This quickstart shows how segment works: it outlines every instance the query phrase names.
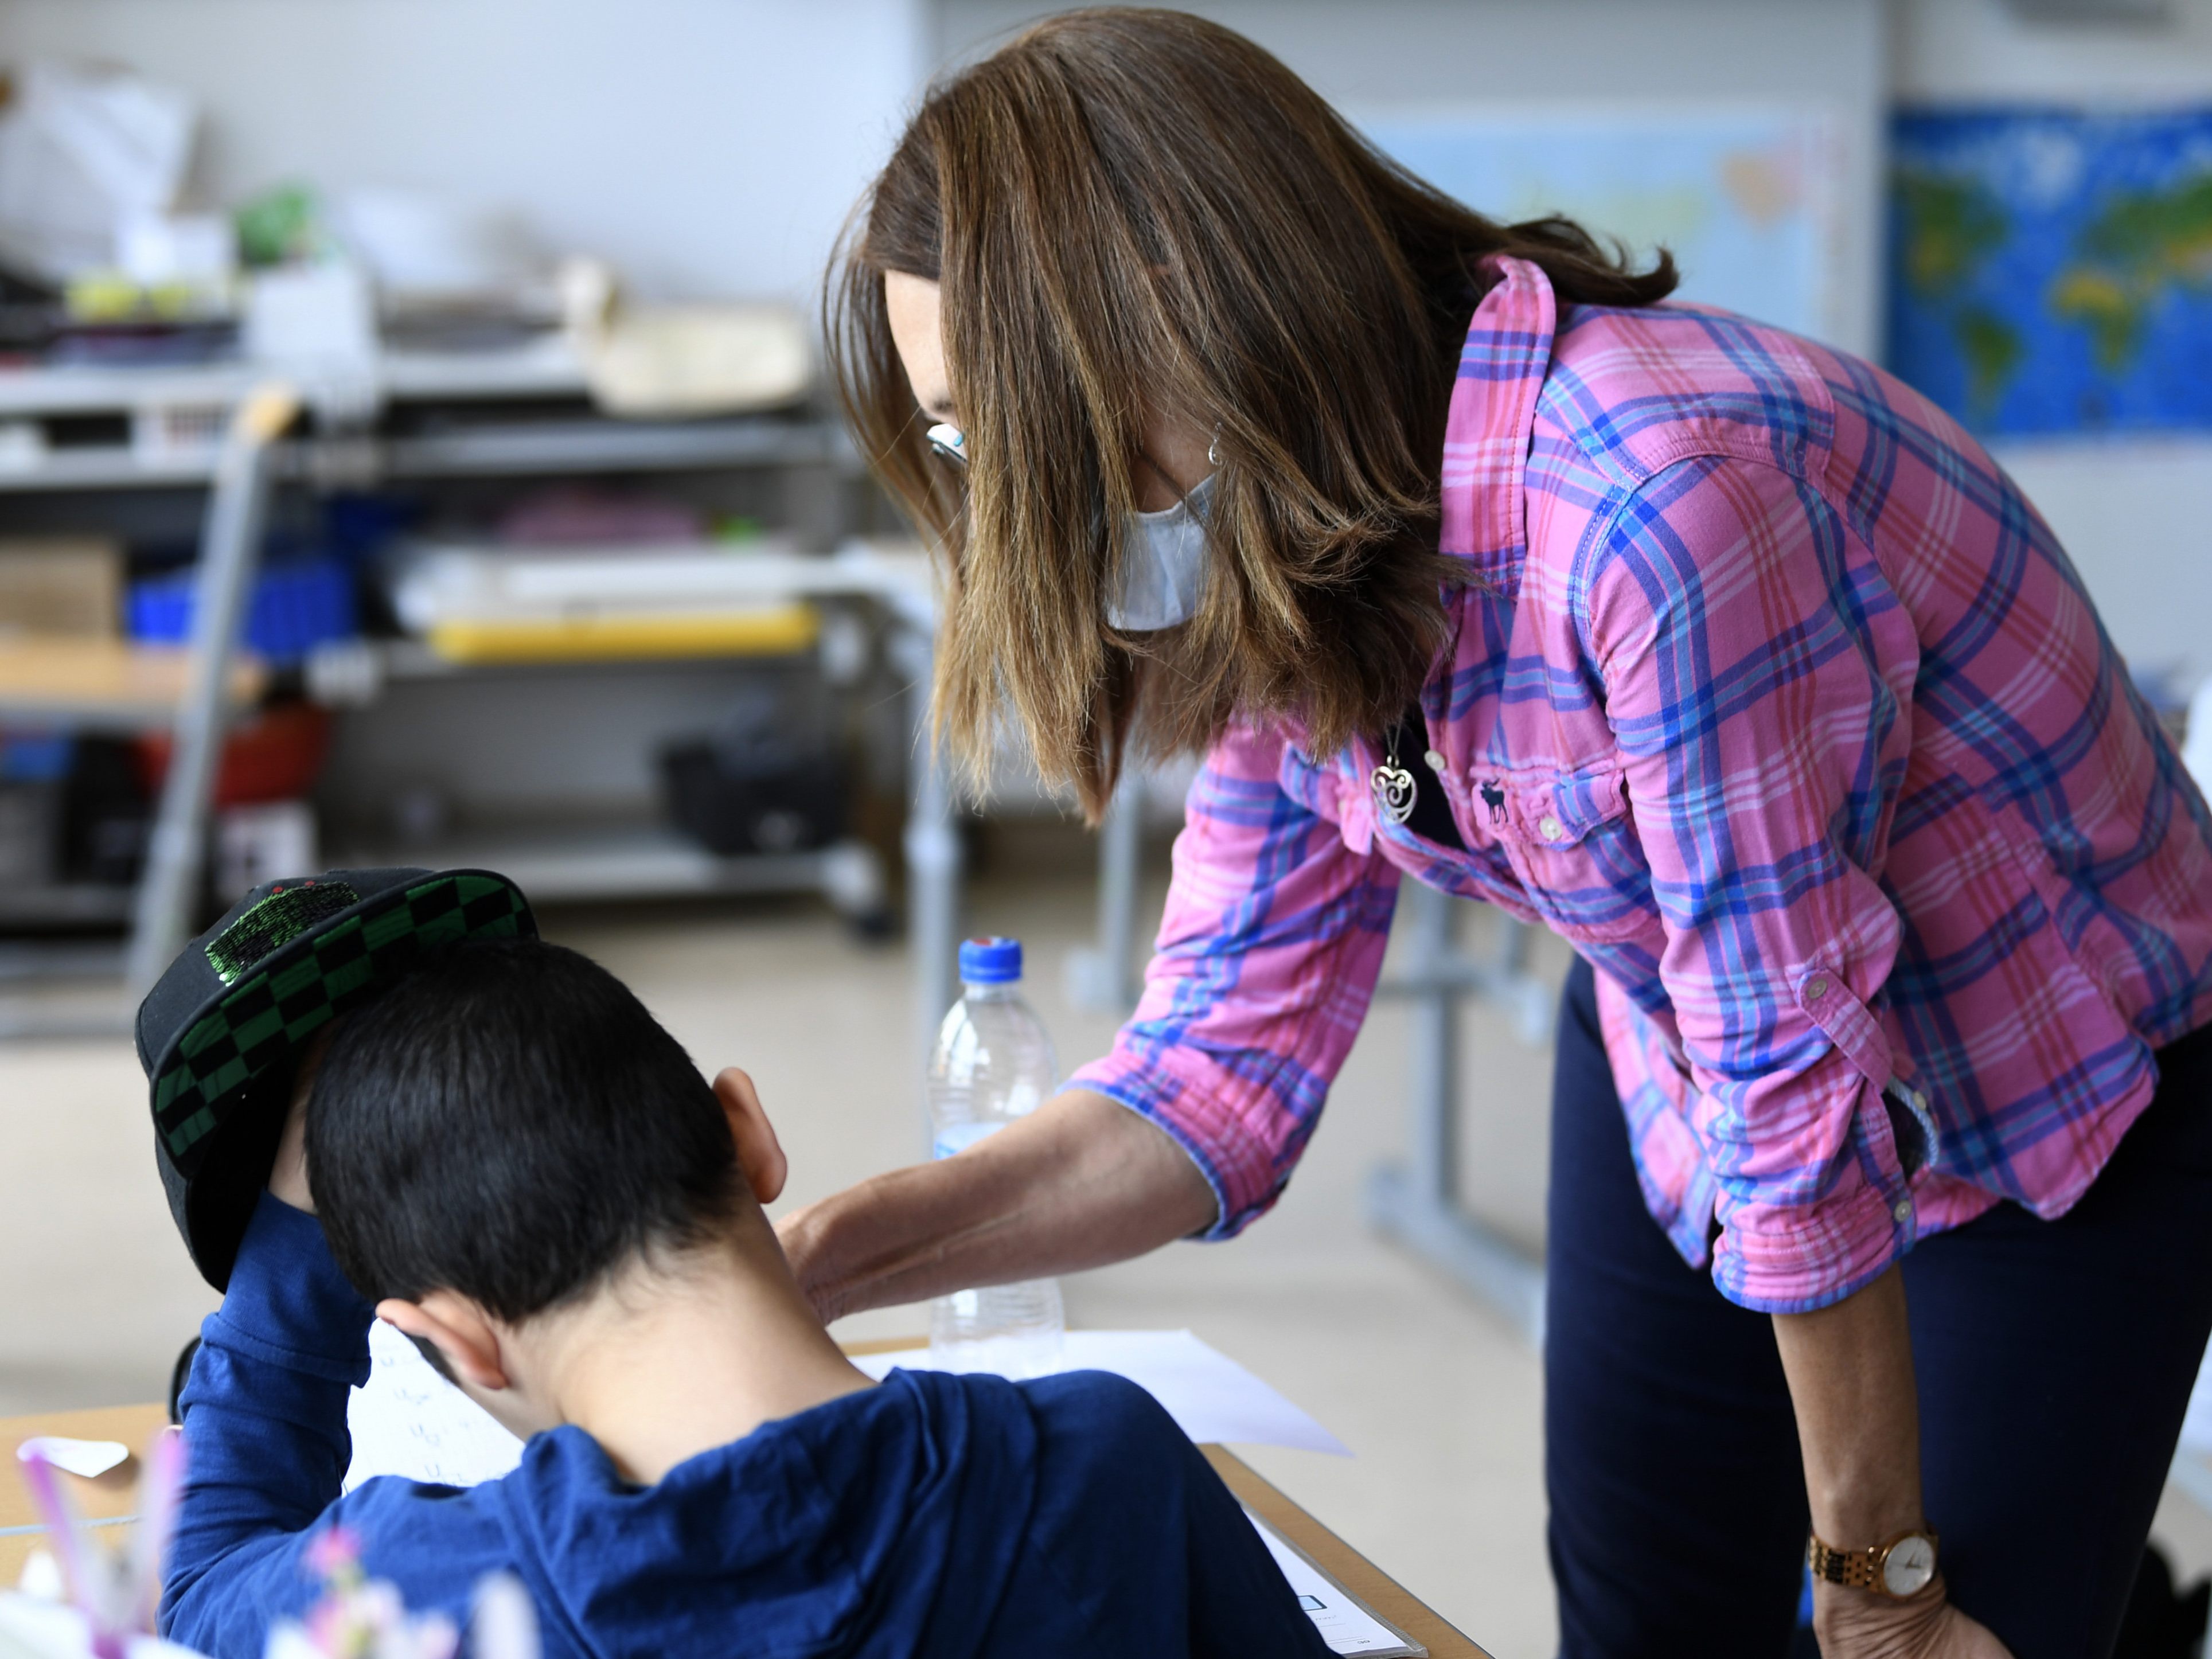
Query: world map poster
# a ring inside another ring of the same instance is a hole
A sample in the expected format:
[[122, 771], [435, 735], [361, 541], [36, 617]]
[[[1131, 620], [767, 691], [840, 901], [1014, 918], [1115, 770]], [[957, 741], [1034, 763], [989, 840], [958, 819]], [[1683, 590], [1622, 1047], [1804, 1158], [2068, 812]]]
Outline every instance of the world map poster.
[[1903, 112], [1893, 126], [1888, 367], [1978, 431], [1996, 436], [2212, 428], [2212, 109], [2092, 112], [2019, 109]]

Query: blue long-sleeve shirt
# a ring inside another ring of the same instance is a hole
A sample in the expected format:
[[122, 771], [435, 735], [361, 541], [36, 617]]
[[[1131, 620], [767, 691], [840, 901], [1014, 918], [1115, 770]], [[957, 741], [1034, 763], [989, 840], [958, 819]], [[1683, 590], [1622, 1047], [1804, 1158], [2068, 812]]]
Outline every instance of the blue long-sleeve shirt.
[[319, 1593], [303, 1556], [317, 1529], [340, 1522], [358, 1536], [367, 1571], [397, 1583], [411, 1609], [439, 1609], [462, 1623], [478, 1579], [497, 1568], [518, 1574], [538, 1604], [545, 1656], [1321, 1656], [1328, 1651], [1233, 1498], [1158, 1403], [1122, 1378], [1085, 1372], [1024, 1383], [906, 1371], [686, 1460], [650, 1487], [627, 1482], [587, 1433], [566, 1426], [534, 1437], [510, 1475], [465, 1490], [379, 1477], [340, 1497], [349, 1454], [347, 1389], [366, 1379], [371, 1310], [339, 1273], [315, 1218], [264, 1196], [246, 1236], [222, 1308], [209, 1318], [182, 1402], [189, 1470], [161, 1605], [164, 1635], [215, 1656], [258, 1659], [271, 1620], [301, 1613]]

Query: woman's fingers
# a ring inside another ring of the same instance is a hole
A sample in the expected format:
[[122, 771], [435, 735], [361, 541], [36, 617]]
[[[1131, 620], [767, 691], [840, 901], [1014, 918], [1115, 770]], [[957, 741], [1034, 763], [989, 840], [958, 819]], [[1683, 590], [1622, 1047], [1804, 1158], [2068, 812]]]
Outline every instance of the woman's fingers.
[[1865, 1591], [1816, 1584], [1815, 1623], [1823, 1659], [2014, 1659], [2008, 1647], [1984, 1626], [1949, 1605], [1940, 1583], [1933, 1590], [1905, 1601], [1894, 1601]]
[[815, 1223], [821, 1206], [818, 1202], [786, 1214], [774, 1224], [799, 1288], [825, 1326], [845, 1312], [824, 1274], [821, 1230]]
[[1954, 1607], [1946, 1607], [1947, 1620], [1938, 1638], [1939, 1644], [1929, 1649], [1929, 1659], [2014, 1659], [2009, 1650], [1991, 1631]]

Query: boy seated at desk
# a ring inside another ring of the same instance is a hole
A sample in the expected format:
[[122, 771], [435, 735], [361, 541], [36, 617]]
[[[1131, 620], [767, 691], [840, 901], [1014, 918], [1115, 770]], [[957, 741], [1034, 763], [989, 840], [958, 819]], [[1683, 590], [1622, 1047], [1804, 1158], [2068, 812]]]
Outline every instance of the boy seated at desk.
[[[726, 1070], [711, 1087], [629, 990], [585, 957], [537, 941], [519, 891], [481, 872], [343, 872], [251, 899], [187, 951], [139, 1019], [171, 1197], [202, 1268], [228, 1281], [180, 1395], [189, 1468], [161, 1607], [166, 1635], [216, 1655], [259, 1655], [270, 1624], [313, 1600], [310, 1542], [332, 1525], [351, 1530], [368, 1574], [393, 1581], [410, 1607], [465, 1620], [474, 1587], [495, 1569], [520, 1575], [551, 1655], [1321, 1655], [1328, 1651], [1235, 1500], [1163, 1409], [1130, 1382], [1096, 1372], [1028, 1382], [898, 1371], [878, 1386], [848, 1362], [799, 1296], [762, 1206], [783, 1185], [786, 1160], [747, 1077]], [[377, 1477], [345, 1495], [348, 1387], [365, 1380], [373, 1317], [405, 1332], [458, 1386], [529, 1443], [515, 1473], [467, 1491]], [[250, 1111], [258, 1076], [260, 1122], [220, 1121], [208, 1093]]]

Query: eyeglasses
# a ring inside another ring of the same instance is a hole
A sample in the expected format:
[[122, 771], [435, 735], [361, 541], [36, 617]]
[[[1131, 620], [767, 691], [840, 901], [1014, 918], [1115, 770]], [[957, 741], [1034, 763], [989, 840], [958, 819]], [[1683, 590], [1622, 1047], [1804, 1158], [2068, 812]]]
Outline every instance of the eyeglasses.
[[964, 432], [948, 423], [938, 423], [928, 428], [925, 435], [927, 445], [934, 453], [964, 468], [967, 464]]

